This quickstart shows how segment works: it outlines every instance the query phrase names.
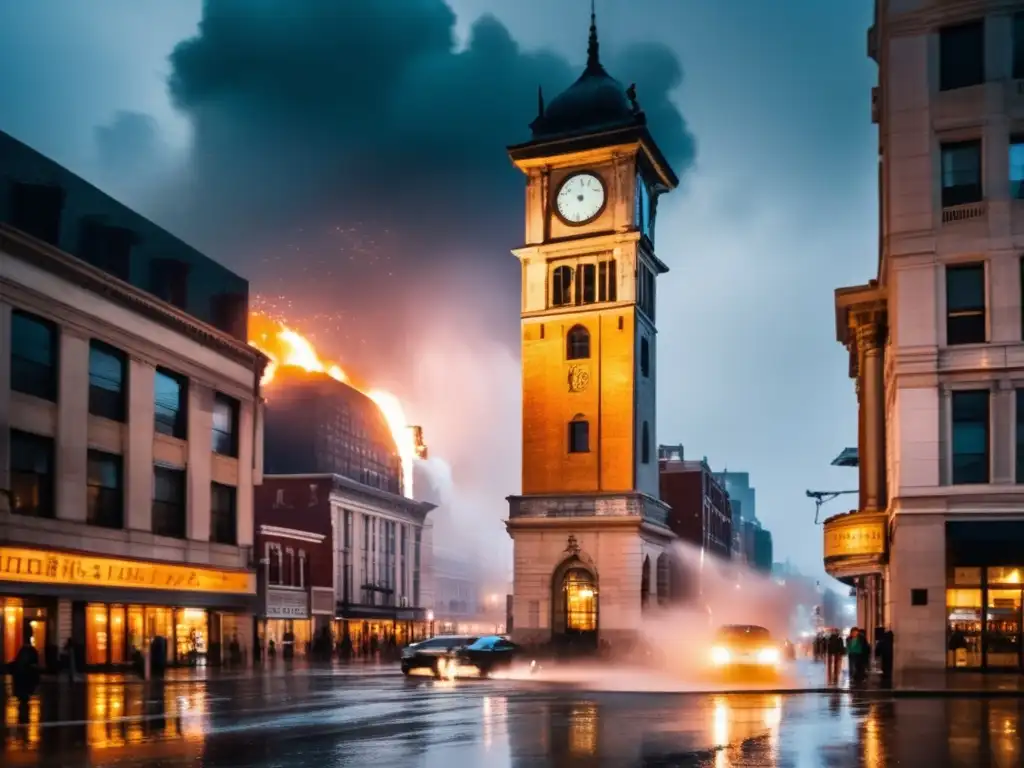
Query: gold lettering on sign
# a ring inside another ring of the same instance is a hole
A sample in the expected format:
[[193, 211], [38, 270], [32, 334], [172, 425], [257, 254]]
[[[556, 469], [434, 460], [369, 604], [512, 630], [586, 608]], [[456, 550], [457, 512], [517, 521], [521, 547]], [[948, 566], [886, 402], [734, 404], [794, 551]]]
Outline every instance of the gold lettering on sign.
[[833, 557], [845, 557], [884, 554], [886, 545], [886, 523], [878, 521], [853, 524], [846, 524], [840, 523], [831, 529], [826, 525], [824, 548], [824, 555], [826, 559]]
[[221, 570], [180, 565], [123, 560], [112, 558], [25, 549], [0, 547], [0, 581], [53, 584], [120, 587], [165, 590], [250, 594], [255, 594], [255, 578], [251, 572]]

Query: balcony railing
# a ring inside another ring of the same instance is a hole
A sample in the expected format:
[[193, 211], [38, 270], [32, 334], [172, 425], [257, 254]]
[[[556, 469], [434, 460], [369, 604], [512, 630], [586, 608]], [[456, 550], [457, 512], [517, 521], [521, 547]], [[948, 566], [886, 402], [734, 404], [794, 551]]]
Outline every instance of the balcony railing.
[[986, 213], [986, 204], [983, 200], [979, 202], [946, 207], [942, 211], [942, 223], [946, 224], [960, 222], [984, 217]]
[[656, 524], [667, 526], [667, 509], [652, 499], [641, 495], [622, 496], [566, 498], [556, 497], [512, 498], [510, 505], [510, 519], [537, 518], [620, 517], [638, 517]]

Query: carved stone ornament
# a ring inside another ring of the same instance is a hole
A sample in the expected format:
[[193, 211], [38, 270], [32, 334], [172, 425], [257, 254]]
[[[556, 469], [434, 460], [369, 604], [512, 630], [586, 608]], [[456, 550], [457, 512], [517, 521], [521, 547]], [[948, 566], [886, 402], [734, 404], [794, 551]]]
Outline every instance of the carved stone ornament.
[[564, 551], [567, 554], [573, 556], [579, 556], [580, 552], [580, 548], [574, 534], [570, 534], [567, 539], [567, 545]]
[[589, 370], [580, 365], [573, 365], [569, 367], [568, 376], [568, 388], [570, 392], [581, 392], [585, 390], [589, 384], [590, 380], [590, 375]]

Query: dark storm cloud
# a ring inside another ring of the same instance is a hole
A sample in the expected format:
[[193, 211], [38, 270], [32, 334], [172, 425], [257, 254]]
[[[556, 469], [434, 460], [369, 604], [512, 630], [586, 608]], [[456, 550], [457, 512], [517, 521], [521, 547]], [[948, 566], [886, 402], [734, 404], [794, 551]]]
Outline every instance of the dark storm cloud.
[[135, 112], [123, 111], [117, 113], [110, 122], [95, 129], [95, 136], [98, 158], [101, 171], [125, 178], [138, 173], [141, 169], [162, 161], [166, 150], [162, 146], [156, 121], [151, 116]]
[[[524, 139], [536, 109], [537, 86], [542, 84], [549, 98], [572, 82], [580, 69], [551, 53], [524, 51], [494, 17], [484, 17], [475, 23], [464, 46], [456, 46], [454, 12], [441, 0], [219, 0], [205, 3], [198, 35], [179, 44], [171, 55], [170, 90], [176, 106], [192, 120], [194, 134], [188, 210], [177, 212], [186, 233], [252, 275], [259, 289], [284, 276], [293, 295], [304, 270], [312, 276], [331, 268], [330, 301], [344, 298], [348, 307], [367, 301], [368, 293], [400, 297], [447, 273], [470, 275], [480, 294], [500, 292], [516, 299], [519, 289], [507, 283], [518, 275], [508, 250], [521, 240], [522, 180], [506, 158], [504, 146]], [[656, 137], [679, 171], [692, 161], [693, 141], [668, 94], [681, 80], [680, 62], [663, 46], [636, 46], [617, 54], [605, 35], [603, 51], [607, 68], [627, 83], [635, 80]], [[307, 307], [324, 301], [328, 286], [313, 277], [302, 301]], [[579, 30], [581, 58], [586, 44], [585, 16]]]

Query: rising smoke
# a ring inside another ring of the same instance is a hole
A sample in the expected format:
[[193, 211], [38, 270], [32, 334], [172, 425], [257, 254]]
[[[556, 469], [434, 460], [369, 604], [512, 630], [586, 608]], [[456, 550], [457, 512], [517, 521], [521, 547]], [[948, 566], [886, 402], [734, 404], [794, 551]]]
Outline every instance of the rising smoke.
[[[569, 85], [581, 68], [551, 53], [523, 50], [499, 21], [487, 16], [475, 22], [463, 47], [455, 45], [455, 14], [443, 0], [206, 0], [198, 33], [171, 51], [169, 89], [175, 104], [192, 126], [192, 146], [176, 174], [144, 197], [127, 182], [144, 162], [137, 154], [161, 145], [140, 117], [119, 118], [110, 128], [132, 136], [130, 169], [100, 133], [113, 187], [160, 222], [251, 279], [267, 310], [280, 314], [343, 367], [400, 396], [414, 422], [422, 425], [432, 453], [450, 466], [448, 536], [475, 539], [472, 551], [508, 555], [508, 540], [499, 521], [506, 513], [505, 495], [519, 491], [520, 380], [518, 358], [519, 270], [509, 252], [522, 238], [522, 180], [505, 157], [504, 146], [524, 139], [535, 110], [538, 84], [550, 95]], [[643, 44], [616, 51], [607, 30], [602, 55], [610, 71], [636, 88], [658, 142], [679, 173], [693, 164], [694, 142], [670, 96], [682, 79], [678, 59], [664, 47]], [[581, 14], [579, 57], [585, 51], [586, 17]]]

